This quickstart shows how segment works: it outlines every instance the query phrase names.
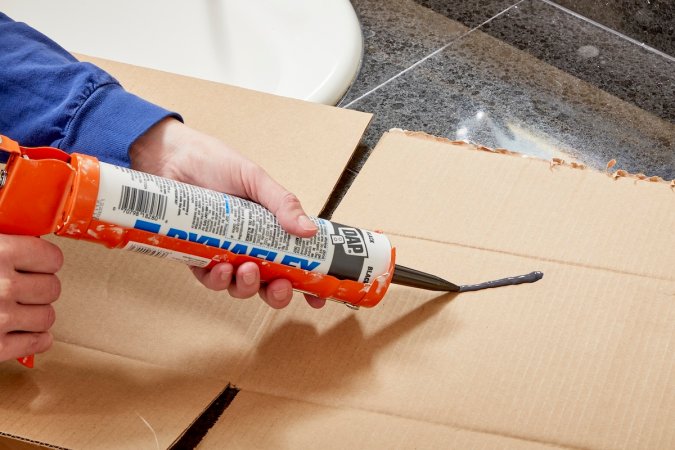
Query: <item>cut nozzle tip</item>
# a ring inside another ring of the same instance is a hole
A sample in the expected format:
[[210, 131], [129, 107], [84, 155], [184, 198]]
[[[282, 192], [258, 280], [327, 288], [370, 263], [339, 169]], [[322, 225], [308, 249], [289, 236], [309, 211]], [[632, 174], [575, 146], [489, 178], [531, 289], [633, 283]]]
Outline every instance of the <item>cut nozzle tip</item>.
[[392, 283], [412, 287], [429, 290], [436, 291], [458, 292], [460, 287], [448, 281], [436, 276], [400, 265], [396, 265], [392, 279]]

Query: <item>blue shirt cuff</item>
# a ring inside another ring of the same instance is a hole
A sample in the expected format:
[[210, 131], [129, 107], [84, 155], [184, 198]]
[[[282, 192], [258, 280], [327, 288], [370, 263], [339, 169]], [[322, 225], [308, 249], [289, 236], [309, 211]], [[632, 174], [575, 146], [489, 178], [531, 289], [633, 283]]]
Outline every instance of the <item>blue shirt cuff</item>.
[[181, 116], [144, 100], [137, 96], [126, 91], [118, 83], [107, 83], [99, 86], [85, 101], [79, 108], [71, 119], [65, 130], [64, 137], [58, 142], [57, 146], [70, 152], [77, 152], [96, 155], [99, 160], [126, 167], [131, 166], [128, 152], [132, 144], [151, 127], [166, 117], [173, 117], [182, 122]]

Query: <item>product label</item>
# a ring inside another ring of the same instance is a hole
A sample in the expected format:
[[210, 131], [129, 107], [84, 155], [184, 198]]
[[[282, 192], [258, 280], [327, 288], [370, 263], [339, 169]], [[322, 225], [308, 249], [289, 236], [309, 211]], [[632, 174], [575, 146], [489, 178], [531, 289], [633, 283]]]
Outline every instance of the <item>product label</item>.
[[172, 260], [192, 266], [201, 267], [205, 267], [210, 263], [210, 259], [205, 258], [159, 247], [137, 242], [131, 241], [122, 249], [150, 256]]
[[[311, 218], [320, 230], [314, 238], [304, 239], [286, 233], [270, 211], [251, 201], [121, 167], [100, 162], [100, 187], [94, 217], [101, 221], [202, 244], [207, 246], [290, 266], [331, 275], [341, 279], [348, 279], [368, 283], [389, 269], [391, 246], [385, 236], [369, 231], [346, 226], [317, 218]], [[157, 252], [156, 256], [161, 256], [166, 249], [139, 243], [128, 243], [129, 249], [139, 252]], [[198, 257], [178, 252], [163, 257], [195, 265]]]

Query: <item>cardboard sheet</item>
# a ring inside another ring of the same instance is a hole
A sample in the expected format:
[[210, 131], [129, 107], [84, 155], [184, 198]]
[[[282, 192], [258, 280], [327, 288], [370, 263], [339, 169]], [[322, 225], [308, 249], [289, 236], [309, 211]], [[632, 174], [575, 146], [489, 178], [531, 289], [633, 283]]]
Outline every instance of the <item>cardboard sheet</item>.
[[79, 59], [94, 63], [115, 76], [127, 90], [170, 110], [179, 112], [189, 126], [218, 138], [259, 164], [278, 181], [301, 199], [308, 213], [317, 215], [323, 207], [373, 115], [258, 92], [242, 88], [192, 78], [78, 54]]
[[[527, 445], [596, 449], [675, 448], [675, 264], [675, 193], [668, 184], [632, 180], [515, 156], [494, 154], [422, 136], [394, 132], [386, 134], [333, 218], [338, 222], [385, 231], [398, 248], [399, 262], [464, 284], [540, 270], [546, 275], [538, 283], [462, 294], [441, 294], [394, 286], [377, 308], [355, 312], [340, 310], [337, 304], [318, 314], [295, 304], [291, 315], [273, 315], [240, 373], [232, 381], [243, 390], [199, 447], [211, 450], [235, 441], [238, 448], [297, 448], [309, 441], [314, 448], [356, 446], [409, 449], [413, 440], [419, 448], [489, 448]], [[253, 420], [253, 409], [262, 411], [260, 420]]]
[[[155, 441], [142, 419], [146, 419], [157, 433], [160, 449], [169, 446], [217, 395], [240, 368], [272, 311], [258, 299], [234, 300], [225, 293], [210, 292], [197, 283], [185, 266], [65, 239], [49, 237], [64, 250], [66, 263], [59, 275], [63, 285], [62, 298], [55, 304], [58, 320], [53, 330], [59, 344], [46, 355], [37, 356], [37, 368], [30, 372], [11, 360], [0, 365], [0, 433], [55, 445], [74, 448], [156, 448]], [[218, 137], [265, 167], [282, 184], [299, 196], [309, 214], [318, 214], [359, 141], [371, 115], [289, 99], [83, 56], [109, 71], [131, 92], [182, 114], [189, 125]], [[48, 402], [47, 412], [33, 406]]]
[[[220, 381], [203, 377], [198, 380], [183, 372], [161, 368], [147, 363], [64, 343], [56, 343], [53, 349], [39, 358], [37, 367], [30, 372], [16, 364], [3, 364], [0, 374], [0, 435], [19, 436], [58, 447], [73, 448], [114, 448], [119, 449], [168, 448], [223, 388]], [[16, 448], [19, 444], [6, 440], [0, 440], [0, 447]]]

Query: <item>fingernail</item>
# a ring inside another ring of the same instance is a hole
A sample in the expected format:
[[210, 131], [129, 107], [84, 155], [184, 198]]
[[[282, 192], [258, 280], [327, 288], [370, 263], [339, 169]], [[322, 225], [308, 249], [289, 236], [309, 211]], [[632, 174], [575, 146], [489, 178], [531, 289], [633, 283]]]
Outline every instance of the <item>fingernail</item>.
[[242, 274], [242, 279], [245, 284], [250, 285], [254, 284], [256, 280], [256, 275], [253, 273], [249, 272]]
[[305, 215], [302, 215], [298, 217], [298, 223], [302, 229], [303, 229], [307, 231], [313, 231], [317, 230], [317, 226], [314, 223], [309, 217]]
[[272, 298], [277, 301], [279, 301], [283, 300], [287, 297], [288, 293], [288, 289], [282, 289], [278, 290], [275, 290], [271, 292]]
[[223, 270], [220, 275], [221, 280], [224, 281], [229, 281], [232, 274], [232, 270]]

